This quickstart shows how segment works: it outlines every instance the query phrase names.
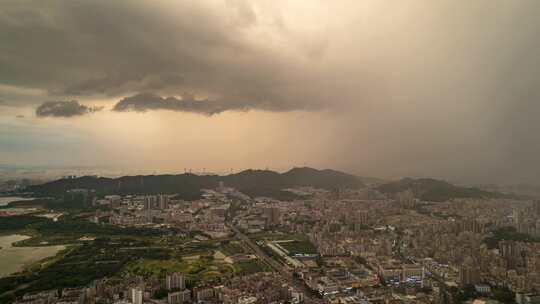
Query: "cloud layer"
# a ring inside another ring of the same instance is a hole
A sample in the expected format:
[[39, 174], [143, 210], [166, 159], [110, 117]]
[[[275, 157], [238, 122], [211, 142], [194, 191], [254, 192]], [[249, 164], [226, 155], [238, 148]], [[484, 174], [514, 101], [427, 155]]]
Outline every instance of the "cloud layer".
[[[144, 112], [149, 122], [157, 115], [186, 119], [180, 112], [207, 114], [192, 124], [202, 128], [249, 109], [249, 115], [280, 113], [273, 129], [292, 117], [309, 120], [303, 134], [295, 133], [294, 141], [304, 148], [321, 139], [315, 135], [324, 120], [336, 135], [325, 137], [322, 144], [328, 151], [310, 150], [298, 159], [327, 159], [326, 166], [335, 166], [362, 174], [386, 176], [427, 175], [479, 181], [500, 179], [539, 181], [540, 129], [540, 61], [536, 53], [540, 46], [538, 37], [540, 2], [535, 0], [421, 1], [352, 0], [270, 1], [231, 0], [216, 1], [132, 0], [58, 1], [3, 0], [0, 4], [0, 114], [8, 108], [21, 107], [6, 115], [13, 117], [25, 108], [38, 108], [38, 116], [69, 116], [85, 114], [97, 110], [82, 104], [99, 104], [114, 109], [93, 116], [100, 124], [88, 129], [113, 128], [121, 124], [140, 132], [129, 112]], [[198, 131], [182, 126], [181, 131], [172, 118], [162, 136], [173, 138]], [[76, 100], [81, 103], [48, 103], [41, 105], [44, 100]], [[238, 139], [234, 146], [249, 145], [249, 140]], [[223, 135], [216, 131], [216, 137], [206, 145], [211, 146]], [[277, 147], [284, 143], [267, 134]], [[258, 133], [258, 125], [254, 123], [253, 132]], [[58, 123], [42, 119], [39, 123]], [[297, 117], [296, 112], [309, 113]]]
[[44, 103], [37, 107], [36, 112], [36, 117], [62, 117], [66, 118], [85, 115], [99, 111], [103, 109], [102, 107], [91, 107], [83, 105], [76, 101], [50, 101]]
[[166, 110], [184, 112], [189, 112], [208, 115], [218, 114], [228, 110], [248, 110], [247, 105], [243, 107], [239, 104], [227, 103], [221, 101], [197, 100], [193, 95], [185, 93], [179, 99], [175, 97], [169, 97], [163, 98], [155, 94], [147, 93], [143, 93], [132, 96], [123, 98], [114, 106], [113, 111], [122, 112], [132, 111], [137, 112], [144, 112], [154, 110]]
[[[35, 92], [45, 93], [49, 99], [81, 99], [90, 97], [119, 98], [148, 91], [163, 96], [178, 96], [188, 91], [212, 100], [249, 101], [249, 107], [282, 110], [317, 107], [317, 101], [294, 97], [295, 88], [290, 85], [294, 78], [304, 78], [303, 66], [309, 63], [310, 54], [316, 46], [304, 46], [286, 31], [279, 12], [266, 14], [261, 7], [242, 1], [226, 1], [219, 3], [212, 1], [178, 1], [158, 0], [151, 3], [144, 1], [81, 1], [38, 3], [30, 5], [24, 1], [10, 0], [2, 2], [0, 16], [0, 37], [7, 42], [0, 51], [0, 99], [10, 100], [14, 104], [36, 103]], [[309, 33], [298, 38], [311, 39]]]

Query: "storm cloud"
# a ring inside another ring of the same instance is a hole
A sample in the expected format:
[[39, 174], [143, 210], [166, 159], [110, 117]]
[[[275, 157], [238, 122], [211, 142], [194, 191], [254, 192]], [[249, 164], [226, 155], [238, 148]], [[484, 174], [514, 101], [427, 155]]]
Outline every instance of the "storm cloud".
[[[241, 0], [213, 1], [133, 0], [57, 1], [5, 0], [0, 3], [0, 115], [10, 107], [34, 109], [45, 100], [76, 100], [84, 104], [98, 104], [112, 110], [92, 116], [96, 119], [109, 115], [96, 129], [122, 125], [137, 128], [129, 119], [147, 120], [146, 131], [157, 116], [174, 116], [166, 129], [171, 138], [187, 133], [185, 124], [180, 131], [173, 119], [189, 121], [198, 127], [211, 125], [235, 114], [258, 115], [263, 112], [279, 116], [265, 138], [277, 141], [267, 146], [283, 146], [283, 140], [274, 139], [270, 131], [300, 112], [305, 114], [293, 122], [312, 126], [293, 138], [299, 147], [287, 152], [310, 151], [297, 159], [319, 161], [328, 167], [336, 167], [361, 174], [396, 177], [411, 175], [440, 177], [472, 181], [538, 181], [540, 142], [536, 135], [540, 130], [540, 63], [539, 56], [540, 2], [535, 0], [421, 1], [350, 0], [338, 1], [257, 1]], [[85, 114], [94, 110], [81, 104], [69, 104], [70, 113]], [[249, 144], [254, 138], [235, 141], [236, 147]], [[56, 106], [40, 105], [49, 113], [57, 112]], [[330, 131], [335, 135], [321, 138], [312, 135]], [[211, 146], [221, 135], [218, 128], [213, 139], [206, 146]], [[313, 141], [321, 141], [321, 149], [311, 149]], [[252, 133], [257, 134], [260, 125], [254, 124]], [[232, 157], [242, 158], [242, 153], [231, 153]], [[190, 113], [204, 114], [197, 116], [192, 122]], [[292, 122], [285, 134], [296, 127]], [[145, 112], [135, 116], [128, 112]]]
[[44, 103], [37, 107], [36, 112], [35, 111], [37, 117], [62, 117], [66, 118], [84, 115], [100, 111], [104, 108], [100, 107], [91, 107], [83, 105], [78, 102], [73, 100], [74, 101], [49, 101]]
[[[226, 1], [218, 6], [210, 1], [176, 1], [156, 0], [150, 5], [145, 1], [53, 1], [46, 4], [34, 1], [8, 1], [3, 2], [0, 17], [0, 38], [6, 42], [0, 50], [0, 99], [15, 100], [20, 104], [37, 102], [29, 93], [42, 92], [52, 99], [96, 97], [124, 97], [140, 92], [150, 92], [164, 96], [177, 96], [187, 92], [222, 100], [245, 100], [254, 108], [262, 107], [280, 110], [317, 107], [316, 102], [293, 97], [290, 76], [304, 78], [301, 66], [306, 64], [312, 48], [305, 49], [292, 39], [285, 36], [287, 30], [278, 26], [279, 14], [262, 19], [251, 4], [243, 1]], [[265, 41], [252, 41], [252, 35], [259, 31], [270, 31], [260, 37]], [[285, 48], [275, 43], [287, 38], [289, 46]]]
[[166, 110], [184, 112], [189, 112], [208, 115], [214, 115], [229, 110], [248, 110], [248, 105], [243, 107], [239, 104], [231, 103], [225, 103], [221, 101], [198, 100], [191, 94], [184, 93], [180, 99], [175, 97], [168, 97], [164, 98], [154, 94], [148, 93], [143, 93], [132, 96], [123, 98], [114, 106], [113, 111], [122, 112], [132, 111], [137, 112], [145, 112], [151, 110]]

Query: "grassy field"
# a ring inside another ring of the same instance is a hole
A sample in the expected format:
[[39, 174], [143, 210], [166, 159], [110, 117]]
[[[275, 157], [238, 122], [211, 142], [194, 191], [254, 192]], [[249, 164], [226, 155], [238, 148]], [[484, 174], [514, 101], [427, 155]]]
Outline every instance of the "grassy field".
[[236, 274], [241, 275], [247, 275], [259, 272], [271, 271], [271, 269], [266, 265], [262, 263], [257, 259], [249, 261], [235, 263], [234, 266], [236, 270]]
[[223, 243], [221, 244], [220, 249], [223, 253], [229, 256], [245, 253], [245, 251], [243, 247], [236, 241], [230, 241], [232, 242]]
[[[155, 260], [143, 259], [131, 262], [125, 266], [123, 271], [125, 274], [140, 275], [146, 277], [152, 277], [163, 278], [167, 273], [180, 272], [185, 274], [187, 279], [192, 282], [205, 281], [221, 277], [231, 277], [235, 275], [245, 275], [271, 270], [257, 259], [247, 261], [237, 262], [233, 264], [228, 263], [223, 259], [224, 255], [212, 251], [208, 251], [203, 254], [177, 257], [166, 260]], [[233, 250], [236, 254], [240, 248], [238, 244], [230, 243], [220, 248], [222, 253], [226, 252], [225, 248], [229, 250], [228, 255]]]
[[178, 259], [179, 258], [164, 260], [140, 260], [129, 263], [124, 269], [124, 272], [130, 274], [141, 275], [147, 277], [164, 277], [167, 273], [180, 272], [185, 274], [187, 279], [193, 281], [203, 281], [210, 280], [217, 277], [230, 277], [235, 273], [236, 269], [231, 265], [222, 260], [216, 259], [211, 255], [202, 255], [198, 256], [188, 256]]
[[207, 241], [198, 242], [190, 241], [192, 242], [187, 242], [181, 246], [178, 250], [179, 256], [198, 255], [203, 255], [208, 254], [213, 251], [220, 249], [220, 243], [212, 240]]
[[287, 242], [279, 242], [279, 245], [289, 251], [290, 254], [316, 254], [317, 250], [315, 246], [310, 242], [306, 240], [293, 240], [295, 241]]
[[292, 234], [277, 232], [279, 233], [269, 232], [261, 232], [257, 233], [249, 234], [249, 238], [253, 239], [254, 240], [268, 240], [272, 241], [285, 240], [305, 240], [307, 239], [305, 235], [299, 234]]
[[124, 272], [139, 275], [146, 277], [158, 277], [162, 276], [166, 273], [178, 272], [182, 272], [186, 270], [188, 266], [187, 263], [177, 260], [172, 259], [168, 260], [140, 260], [134, 261], [125, 266]]

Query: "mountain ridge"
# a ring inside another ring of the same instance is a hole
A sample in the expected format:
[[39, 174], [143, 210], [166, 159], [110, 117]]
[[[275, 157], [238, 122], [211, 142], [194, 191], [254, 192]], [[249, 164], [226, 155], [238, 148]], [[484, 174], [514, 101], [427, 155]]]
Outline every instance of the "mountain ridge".
[[458, 186], [443, 180], [431, 178], [411, 178], [408, 177], [398, 180], [382, 184], [377, 187], [378, 191], [385, 194], [396, 194], [403, 191], [412, 190], [415, 196], [420, 199], [425, 201], [440, 202], [446, 201], [459, 198], [476, 198], [480, 199], [493, 198], [518, 198], [518, 196], [511, 194], [507, 194], [482, 190], [475, 187], [468, 187]]
[[222, 176], [216, 175], [198, 175], [190, 173], [158, 175], [148, 175], [126, 176], [114, 178], [86, 176], [74, 178], [61, 179], [46, 183], [27, 187], [25, 191], [31, 192], [40, 197], [47, 196], [60, 196], [68, 190], [80, 188], [93, 189], [99, 194], [105, 195], [112, 194], [150, 194], [154, 193], [177, 194], [184, 199], [196, 199], [200, 197], [202, 189], [216, 188], [221, 182], [251, 196], [270, 196], [282, 198], [292, 198], [293, 194], [282, 191], [282, 189], [300, 186], [313, 186], [329, 190], [346, 187], [351, 188], [359, 188], [365, 186], [359, 177], [338, 171], [327, 169], [323, 170], [304, 167], [295, 168], [283, 173], [267, 170], [257, 170], [249, 169], [236, 173]]
[[[227, 175], [199, 175], [190, 173], [174, 174], [125, 176], [114, 178], [90, 176], [85, 176], [74, 178], [66, 178], [38, 185], [29, 186], [24, 190], [32, 193], [37, 197], [53, 197], [63, 195], [67, 190], [80, 188], [87, 189], [94, 189], [98, 195], [118, 194], [122, 195], [135, 194], [178, 194], [178, 197], [187, 200], [201, 199], [202, 189], [210, 189], [218, 187], [222, 181], [226, 186], [233, 187], [252, 197], [261, 196], [266, 196], [284, 200], [292, 200], [299, 197], [294, 194], [282, 189], [307, 186], [331, 190], [342, 188], [349, 188], [356, 189], [366, 187], [366, 180], [375, 180], [346, 173], [331, 169], [316, 169], [308, 167], [295, 167], [285, 172], [281, 173], [269, 170], [250, 169]], [[412, 190], [416, 197], [422, 200], [437, 202], [451, 200], [457, 198], [517, 198], [515, 195], [487, 191], [472, 187], [457, 186], [446, 181], [432, 178], [404, 178], [399, 180], [386, 182], [377, 182], [373, 188], [380, 192], [391, 196], [403, 191]]]

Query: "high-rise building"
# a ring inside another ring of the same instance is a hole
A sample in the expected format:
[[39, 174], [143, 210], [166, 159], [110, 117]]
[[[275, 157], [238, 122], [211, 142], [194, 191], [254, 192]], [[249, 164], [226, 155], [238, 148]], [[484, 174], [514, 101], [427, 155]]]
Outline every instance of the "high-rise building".
[[361, 211], [359, 212], [358, 213], [358, 222], [360, 225], [361, 226], [365, 226], [369, 225], [368, 220], [369, 222], [369, 215], [367, 211]]
[[194, 299], [198, 301], [203, 301], [211, 299], [215, 296], [215, 292], [213, 288], [209, 287], [199, 287], [193, 289]]
[[396, 199], [399, 204], [402, 208], [414, 208], [416, 201], [414, 193], [411, 189], [407, 189], [406, 191], [403, 191], [396, 194]]
[[479, 282], [478, 271], [478, 270], [471, 266], [465, 265], [461, 265], [459, 271], [459, 278], [460, 284], [464, 286], [466, 285], [470, 285], [475, 284]]
[[521, 222], [521, 210], [514, 208], [512, 211], [512, 217], [514, 225], [518, 226]]
[[166, 276], [165, 285], [166, 283], [166, 289], [169, 290], [181, 290], [185, 289], [185, 279], [183, 274], [177, 272]]
[[191, 294], [189, 290], [182, 290], [184, 291], [180, 291], [172, 292], [168, 293], [167, 299], [168, 304], [181, 304], [186, 302], [190, 302], [191, 298]]
[[461, 232], [466, 231], [476, 233], [483, 233], [485, 230], [484, 224], [477, 221], [478, 220], [472, 219], [465, 219], [459, 223], [459, 227]]
[[132, 288], [131, 291], [132, 304], [142, 304], [143, 302], [143, 291], [139, 288]]
[[512, 241], [506, 241], [504, 240], [499, 242], [499, 251], [501, 256], [505, 258], [512, 257], [518, 257], [519, 255], [519, 250], [518, 245], [516, 242]]
[[168, 195], [164, 195], [162, 194], [158, 196], [158, 201], [159, 209], [163, 209], [162, 210], [170, 208], [169, 207], [169, 199]]
[[459, 281], [462, 286], [475, 284], [479, 282], [480, 280], [480, 271], [477, 265], [469, 255], [468, 257], [466, 257], [459, 270]]
[[267, 226], [274, 226], [279, 225], [279, 221], [280, 215], [279, 209], [276, 207], [268, 207], [264, 209], [264, 213], [267, 221]]
[[156, 204], [156, 197], [154, 196], [146, 196], [144, 199], [144, 209], [146, 210], [150, 210], [154, 208]]
[[534, 202], [533, 200], [533, 205], [532, 207], [533, 211], [533, 215], [537, 217], [540, 217], [540, 200], [535, 200]]
[[519, 244], [513, 241], [500, 241], [499, 244], [499, 252], [502, 257], [507, 261], [507, 266], [508, 268], [512, 268], [516, 267], [519, 261], [521, 255], [521, 251], [519, 247]]

